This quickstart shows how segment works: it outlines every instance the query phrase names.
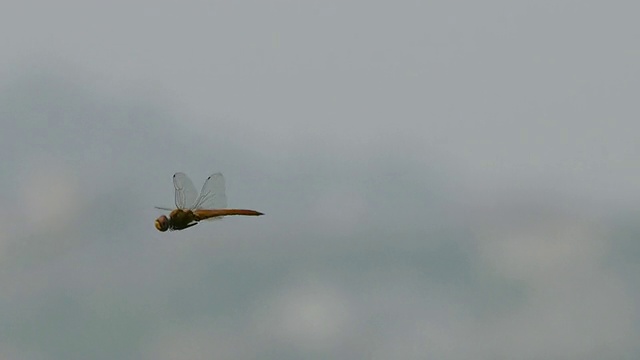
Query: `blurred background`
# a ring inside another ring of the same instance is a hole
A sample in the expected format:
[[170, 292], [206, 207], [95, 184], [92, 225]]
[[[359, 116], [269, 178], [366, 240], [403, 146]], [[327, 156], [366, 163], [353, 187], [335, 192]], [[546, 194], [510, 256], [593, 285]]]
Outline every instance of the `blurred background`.
[[[640, 26], [637, 20], [640, 3], [617, 1], [302, 1], [7, 1], [0, 9], [0, 359], [606, 359], [640, 359], [640, 172], [639, 163]], [[152, 226], [161, 206], [173, 206], [172, 174], [185, 171], [199, 188], [210, 173], [225, 173], [229, 206], [265, 211], [261, 218], [231, 218], [172, 233], [160, 233]]]

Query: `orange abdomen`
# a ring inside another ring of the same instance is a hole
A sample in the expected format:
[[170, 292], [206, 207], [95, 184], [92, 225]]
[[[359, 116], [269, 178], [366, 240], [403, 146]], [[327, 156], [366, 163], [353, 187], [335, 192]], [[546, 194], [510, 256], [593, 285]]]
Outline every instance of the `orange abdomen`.
[[204, 220], [210, 218], [224, 216], [236, 215], [251, 216], [259, 216], [264, 214], [255, 210], [239, 209], [200, 209], [196, 210], [192, 210], [196, 221]]

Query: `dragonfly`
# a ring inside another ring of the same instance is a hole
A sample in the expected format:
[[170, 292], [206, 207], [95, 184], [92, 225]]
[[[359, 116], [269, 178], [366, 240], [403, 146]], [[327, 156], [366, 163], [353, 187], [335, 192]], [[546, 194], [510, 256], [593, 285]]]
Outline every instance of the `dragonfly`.
[[199, 195], [191, 180], [184, 173], [178, 172], [173, 175], [173, 182], [175, 190], [175, 209], [160, 207], [154, 207], [163, 210], [170, 211], [169, 216], [163, 215], [159, 217], [155, 220], [155, 227], [161, 232], [186, 229], [195, 225], [204, 220], [217, 220], [229, 215], [259, 216], [264, 214], [255, 210], [239, 209], [233, 209], [227, 208], [227, 201], [225, 193], [225, 181], [222, 173], [215, 173], [207, 178], [201, 190]]

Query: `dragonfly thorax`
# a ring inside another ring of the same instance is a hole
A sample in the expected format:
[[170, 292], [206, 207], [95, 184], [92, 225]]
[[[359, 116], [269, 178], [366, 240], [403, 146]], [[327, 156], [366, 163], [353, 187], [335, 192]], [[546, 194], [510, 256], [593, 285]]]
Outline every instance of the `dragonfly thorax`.
[[169, 219], [169, 225], [170, 229], [176, 230], [180, 230], [185, 228], [189, 226], [189, 225], [196, 220], [192, 211], [187, 209], [176, 209], [171, 212]]

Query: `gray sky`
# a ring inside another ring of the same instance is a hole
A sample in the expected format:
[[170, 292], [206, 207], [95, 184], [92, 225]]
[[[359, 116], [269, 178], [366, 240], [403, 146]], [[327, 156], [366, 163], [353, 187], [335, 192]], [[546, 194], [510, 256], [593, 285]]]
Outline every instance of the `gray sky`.
[[[629, 2], [557, 1], [416, 2], [394, 1], [99, 2], [10, 2], [0, 6], [0, 167], [0, 359], [524, 359], [637, 359], [640, 355], [640, 266], [640, 183], [637, 96], [640, 90], [638, 5]], [[231, 218], [172, 233], [158, 233], [152, 223], [161, 213], [152, 207], [173, 205], [171, 175], [178, 170], [188, 173], [198, 188], [209, 174], [220, 170], [226, 175], [228, 205], [264, 211], [261, 218]]]

